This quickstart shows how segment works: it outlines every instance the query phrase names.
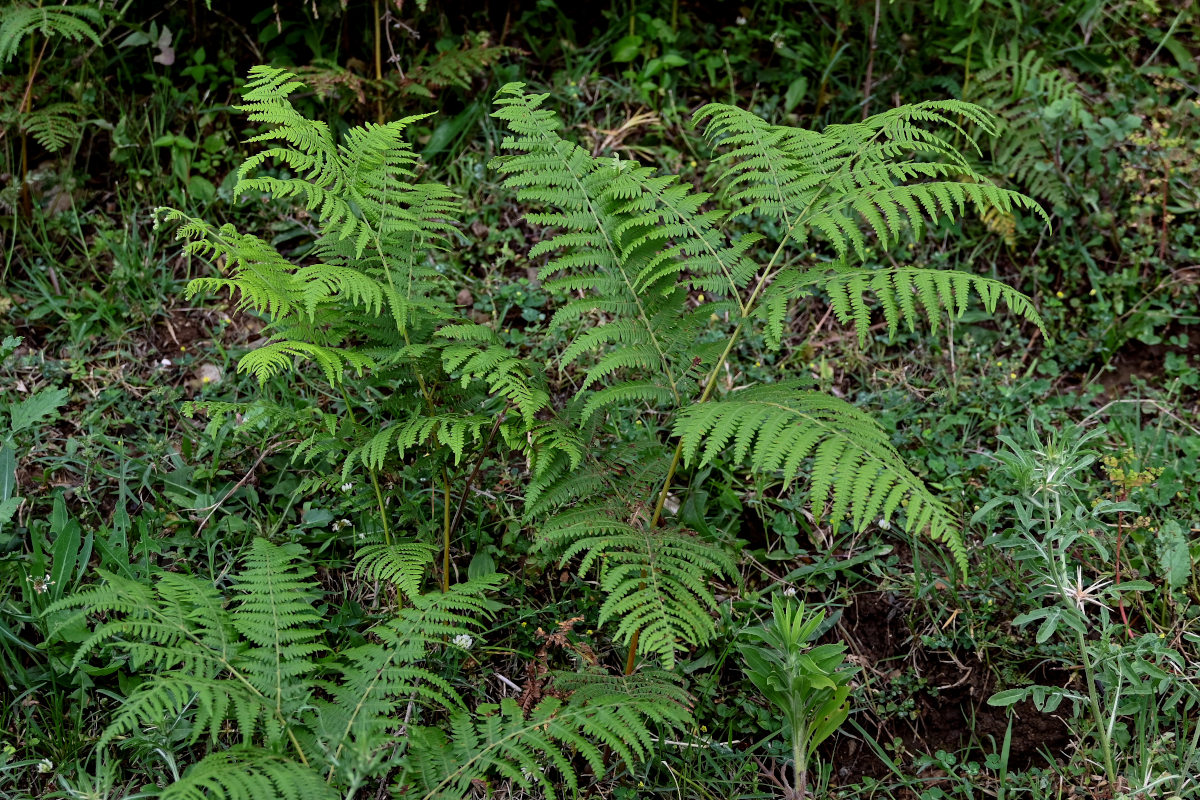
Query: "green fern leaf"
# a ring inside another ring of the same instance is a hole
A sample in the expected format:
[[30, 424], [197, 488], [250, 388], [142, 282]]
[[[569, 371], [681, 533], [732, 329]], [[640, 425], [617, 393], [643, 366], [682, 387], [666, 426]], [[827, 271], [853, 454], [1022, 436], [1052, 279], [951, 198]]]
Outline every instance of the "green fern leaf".
[[731, 398], [695, 405], [679, 413], [673, 433], [681, 440], [684, 463], [703, 467], [727, 450], [731, 459], [764, 474], [781, 474], [785, 486], [795, 479], [803, 462], [811, 459], [810, 502], [818, 512], [829, 502], [834, 523], [846, 516], [858, 532], [877, 519], [889, 520], [903, 504], [906, 531], [913, 534], [923, 533], [948, 547], [965, 575], [967, 563], [966, 550], [953, 515], [907, 468], [876, 421], [863, 410], [824, 393], [802, 390], [794, 383], [748, 388]]

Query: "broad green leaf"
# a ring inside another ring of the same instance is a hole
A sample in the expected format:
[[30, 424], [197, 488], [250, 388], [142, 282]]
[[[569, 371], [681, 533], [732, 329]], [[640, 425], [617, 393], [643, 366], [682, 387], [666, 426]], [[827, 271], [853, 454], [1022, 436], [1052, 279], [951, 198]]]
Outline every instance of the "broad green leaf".
[[9, 408], [11, 432], [15, 433], [30, 429], [39, 423], [50, 420], [54, 414], [67, 400], [69, 396], [68, 389], [43, 389]]

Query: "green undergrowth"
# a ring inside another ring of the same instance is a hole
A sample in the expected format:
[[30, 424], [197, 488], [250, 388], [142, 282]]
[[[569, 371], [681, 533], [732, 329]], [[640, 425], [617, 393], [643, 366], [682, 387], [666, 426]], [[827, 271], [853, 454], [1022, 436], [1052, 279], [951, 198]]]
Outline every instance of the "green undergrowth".
[[[506, 15], [464, 4], [313, 3], [296, 6], [17, 3], [0, 13], [0, 238], [0, 795], [19, 797], [415, 796], [788, 797], [800, 777], [813, 797], [1195, 797], [1200, 423], [1197, 330], [1195, 11], [1152, 2], [711, 4], [515, 5]], [[769, 638], [802, 603], [820, 624], [795, 641]], [[829, 709], [828, 725], [807, 728], [803, 709]]]

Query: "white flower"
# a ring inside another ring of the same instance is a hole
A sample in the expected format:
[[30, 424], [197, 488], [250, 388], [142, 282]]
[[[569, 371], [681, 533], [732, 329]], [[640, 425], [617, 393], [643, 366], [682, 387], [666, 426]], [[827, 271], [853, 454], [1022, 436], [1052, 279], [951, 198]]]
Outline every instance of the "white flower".
[[159, 365], [160, 367], [165, 368], [172, 366], [172, 362], [169, 358], [164, 358], [160, 360]]
[[796, 596], [797, 592], [796, 588], [792, 586], [788, 586], [783, 590], [782, 594], [786, 597], [792, 597]]
[[342, 492], [346, 493], [350, 492], [353, 488], [353, 483], [346, 482], [340, 486]]
[[883, 530], [890, 530], [891, 524], [889, 520], [885, 518], [881, 518], [878, 522], [878, 527]]
[[468, 634], [460, 633], [453, 638], [453, 644], [466, 650], [472, 649], [475, 640]]
[[337, 532], [343, 529], [352, 527], [351, 523], [347, 519], [343, 519], [335, 521], [331, 526], [332, 531]]
[[43, 594], [48, 591], [49, 587], [55, 585], [55, 581], [51, 580], [51, 576], [48, 572], [44, 577], [45, 578], [38, 579], [27, 577], [27, 582], [31, 582], [35, 591], [39, 594]]
[[49, 758], [43, 758], [36, 766], [38, 774], [44, 774], [51, 773], [54, 769], [54, 764]]
[[745, 26], [747, 23], [747, 19], [743, 16], [738, 16], [736, 19], [736, 25], [741, 26]]

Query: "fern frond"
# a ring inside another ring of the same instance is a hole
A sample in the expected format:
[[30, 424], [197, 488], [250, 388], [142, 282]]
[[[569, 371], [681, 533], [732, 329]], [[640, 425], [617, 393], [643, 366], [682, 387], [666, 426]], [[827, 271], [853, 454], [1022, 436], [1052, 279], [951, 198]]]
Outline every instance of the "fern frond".
[[0, 22], [0, 61], [8, 62], [19, 52], [22, 41], [35, 31], [46, 37], [57, 36], [77, 42], [87, 40], [98, 46], [102, 45], [97, 30], [103, 23], [102, 11], [85, 4], [67, 5], [42, 5], [34, 6], [20, 1], [6, 9]]
[[[528, 360], [519, 357], [497, 341], [478, 344], [465, 342], [446, 345], [442, 353], [443, 367], [447, 374], [458, 375], [461, 386], [465, 388], [473, 381], [484, 381], [488, 386], [491, 394], [502, 397], [520, 413], [527, 429], [533, 425], [535, 416], [549, 405], [549, 395], [539, 379], [530, 372]], [[452, 332], [443, 327], [438, 336], [467, 335], [458, 327]]]
[[468, 89], [474, 76], [496, 61], [508, 55], [521, 52], [515, 48], [490, 44], [489, 35], [485, 32], [465, 34], [461, 46], [436, 53], [428, 63], [416, 66], [408, 72], [408, 78], [416, 86], [420, 87], [425, 95], [432, 96], [427, 88], [439, 88], [452, 85]]
[[734, 563], [718, 545], [706, 542], [692, 532], [673, 528], [650, 529], [614, 517], [607, 507], [587, 506], [553, 516], [539, 531], [540, 545], [559, 553], [562, 566], [578, 555], [581, 575], [596, 567], [601, 590], [607, 596], [600, 609], [599, 624], [617, 620], [616, 638], [628, 643], [640, 630], [639, 647], [644, 652], [658, 654], [667, 670], [674, 667], [676, 653], [709, 640], [716, 629], [711, 615], [717, 604], [710, 583], [713, 575], [736, 576]]
[[258, 748], [236, 747], [209, 755], [190, 767], [182, 777], [164, 790], [160, 796], [162, 800], [264, 800], [268, 798], [286, 798], [290, 800], [337, 800], [341, 795], [310, 768]]
[[349, 751], [361, 761], [369, 761], [372, 753], [395, 744], [395, 737], [387, 733], [396, 727], [395, 710], [398, 703], [420, 702], [444, 709], [464, 709], [463, 701], [449, 682], [421, 664], [437, 648], [459, 636], [476, 636], [484, 621], [491, 616], [486, 594], [497, 589], [502, 579], [499, 575], [453, 585], [449, 591], [411, 596], [411, 604], [401, 609], [397, 616], [371, 629], [371, 642], [346, 651], [343, 678], [334, 691], [331, 704], [322, 706], [320, 721], [326, 740], [335, 744], [330, 763], [345, 771]]
[[117, 714], [109, 721], [96, 745], [104, 748], [141, 727], [162, 727], [189, 714], [192, 728], [188, 743], [194, 745], [205, 732], [213, 744], [225, 731], [225, 721], [237, 718], [243, 739], [249, 744], [255, 733], [273, 713], [268, 702], [259, 694], [231, 681], [188, 674], [157, 674], [141, 684], [124, 699]]
[[79, 667], [96, 649], [113, 643], [130, 653], [133, 669], [179, 670], [192, 675], [213, 676], [237, 658], [241, 649], [230, 629], [230, 617], [224, 606], [224, 599], [211, 583], [176, 573], [162, 573], [152, 587], [143, 582], [98, 570], [103, 581], [52, 604], [46, 613], [77, 609], [106, 616], [106, 621], [81, 643], [74, 654], [73, 665]]
[[[705, 136], [716, 146], [728, 148], [716, 161], [725, 167], [724, 181], [729, 202], [745, 213], [759, 213], [785, 223], [786, 236], [803, 245], [812, 230], [823, 234], [841, 258], [852, 252], [864, 258], [868, 242], [861, 229], [864, 222], [884, 248], [892, 246], [907, 230], [919, 235], [925, 226], [942, 217], [961, 217], [969, 203], [982, 210], [993, 206], [1004, 212], [1026, 209], [1049, 221], [1044, 212], [1028, 197], [992, 184], [975, 172], [945, 138], [921, 126], [928, 125], [959, 133], [975, 146], [958, 119], [988, 133], [995, 129], [991, 114], [972, 104], [952, 100], [926, 102], [885, 111], [856, 124], [830, 126], [820, 133], [770, 124], [752, 113], [730, 106], [712, 103], [698, 110], [694, 122], [706, 124]], [[916, 161], [913, 155], [938, 160]]]
[[831, 307], [840, 321], [854, 326], [858, 334], [860, 346], [865, 346], [870, 330], [870, 313], [865, 295], [870, 292], [875, 295], [887, 324], [889, 337], [894, 337], [903, 322], [911, 332], [921, 311], [927, 319], [933, 332], [937, 332], [943, 313], [959, 318], [966, 312], [972, 291], [990, 314], [995, 312], [1002, 299], [1009, 310], [1034, 323], [1048, 339], [1048, 332], [1032, 301], [1023, 294], [1000, 281], [960, 271], [900, 266], [876, 269], [836, 267], [829, 273], [817, 272], [810, 275], [816, 284], [828, 293]]
[[231, 613], [233, 628], [252, 644], [241, 656], [240, 667], [248, 682], [272, 704], [276, 720], [283, 721], [294, 715], [313, 689], [308, 677], [319, 669], [312, 657], [327, 649], [317, 642], [321, 617], [313, 607], [318, 595], [309, 579], [316, 571], [302, 560], [303, 548], [296, 544], [275, 545], [262, 538], [256, 538], [252, 542], [235, 585], [239, 598]]
[[391, 584], [396, 587], [401, 596], [409, 600], [419, 595], [428, 565], [433, 561], [435, 548], [428, 544], [416, 542], [370, 545], [360, 548], [357, 555], [358, 561], [354, 571], [354, 577]]
[[830, 503], [829, 518], [835, 522], [847, 516], [853, 528], [859, 531], [878, 518], [889, 520], [903, 505], [905, 530], [914, 535], [922, 533], [947, 547], [965, 574], [967, 563], [965, 546], [950, 510], [910, 472], [876, 421], [861, 409], [824, 393], [803, 390], [793, 383], [748, 388], [731, 398], [695, 405], [680, 412], [673, 431], [681, 439], [684, 464], [704, 466], [729, 449], [729, 458], [763, 474], [781, 474], [785, 486], [795, 479], [803, 462], [811, 460], [809, 487], [810, 503], [818, 512]]
[[654, 740], [650, 725], [674, 726], [686, 719], [686, 713], [670, 700], [613, 694], [588, 696], [576, 702], [546, 697], [526, 715], [514, 699], [505, 697], [499, 705], [482, 706], [475, 718], [463, 711], [451, 715], [449, 739], [440, 729], [420, 728], [412, 731], [409, 762], [396, 787], [422, 800], [454, 800], [466, 796], [472, 781], [496, 773], [528, 791], [536, 785], [551, 799], [563, 788], [574, 794], [581, 789], [572, 756], [582, 758], [596, 775], [606, 772], [603, 755], [597, 743], [607, 746], [632, 768], [650, 753]]
[[34, 109], [19, 117], [21, 127], [42, 147], [49, 152], [56, 152], [80, 137], [79, 121], [84, 115], [83, 107], [75, 103], [57, 103]]
[[450, 413], [428, 416], [417, 413], [405, 420], [395, 423], [377, 433], [368, 440], [349, 450], [342, 471], [343, 479], [347, 479], [356, 462], [360, 462], [369, 470], [380, 470], [389, 454], [395, 452], [398, 458], [403, 458], [414, 449], [436, 445], [448, 447], [455, 457], [455, 463], [459, 463], [465, 454], [468, 443], [482, 441], [484, 430], [494, 422], [493, 418], [479, 414], [465, 415]]
[[540, 107], [547, 95], [527, 95], [521, 84], [509, 84], [499, 91], [493, 116], [505, 122], [514, 135], [505, 138], [501, 146], [512, 154], [496, 157], [491, 164], [504, 176], [504, 186], [517, 189], [517, 199], [553, 209], [525, 215], [531, 223], [559, 227], [562, 232], [537, 244], [530, 252], [531, 257], [563, 250], [540, 270], [543, 277], [558, 275], [546, 285], [565, 292], [582, 292], [585, 296], [557, 310], [551, 325], [564, 325], [591, 312], [600, 312], [627, 322], [625, 343], [637, 346], [639, 355], [608, 362], [592, 381], [619, 369], [649, 370], [662, 380], [676, 398], [679, 394], [677, 358], [684, 348], [677, 327], [684, 298], [676, 283], [684, 262], [657, 256], [666, 234], [654, 234], [659, 219], [654, 215], [632, 216], [637, 206], [626, 195], [650, 177], [627, 162], [594, 158], [578, 145], [561, 139], [556, 131], [562, 125], [554, 114]]
[[1000, 121], [1000, 135], [995, 138], [990, 154], [992, 164], [1034, 196], [1043, 198], [1056, 205], [1066, 204], [1070, 190], [1069, 177], [1058, 165], [1060, 142], [1080, 129], [1085, 109], [1084, 99], [1077, 85], [1057, 70], [1047, 68], [1043, 58], [1033, 51], [1022, 54], [1013, 42], [995, 62], [978, 72], [973, 82], [972, 99], [996, 113]]

